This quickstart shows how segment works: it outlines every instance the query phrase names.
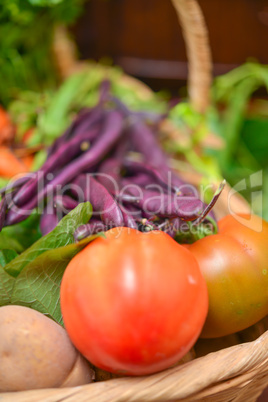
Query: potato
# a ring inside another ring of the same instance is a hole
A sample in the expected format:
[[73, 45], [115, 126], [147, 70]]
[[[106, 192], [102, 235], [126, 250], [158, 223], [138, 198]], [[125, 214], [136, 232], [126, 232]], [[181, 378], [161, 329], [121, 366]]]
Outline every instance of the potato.
[[30, 308], [19, 306], [5, 306], [0, 308], [0, 392], [29, 390], [30, 389], [62, 387], [81, 385], [91, 382], [94, 377], [94, 371], [90, 368], [89, 364], [78, 352], [74, 347], [69, 338], [66, 331], [58, 324], [44, 315]]

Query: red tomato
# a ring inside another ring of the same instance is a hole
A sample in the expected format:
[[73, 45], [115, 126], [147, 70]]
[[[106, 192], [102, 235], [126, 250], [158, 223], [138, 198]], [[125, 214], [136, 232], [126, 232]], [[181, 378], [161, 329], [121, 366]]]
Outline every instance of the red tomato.
[[189, 251], [177, 243], [169, 236], [162, 232], [141, 233], [133, 229], [117, 228], [106, 232], [106, 238], [98, 238], [72, 259], [65, 271], [61, 285], [61, 305], [64, 323], [72, 341], [79, 351], [96, 366], [108, 371], [133, 375], [141, 375], [160, 371], [173, 365], [187, 353], [199, 336], [207, 314], [208, 302], [206, 285], [196, 261]]
[[240, 331], [254, 324], [268, 314], [268, 223], [255, 216], [248, 220], [246, 216], [240, 218], [244, 218], [244, 223], [239, 222], [233, 216], [229, 215], [219, 221], [219, 234], [208, 236], [195, 242], [187, 247], [197, 260], [207, 283], [209, 296], [209, 312], [201, 336], [206, 338], [213, 337], [219, 337]]

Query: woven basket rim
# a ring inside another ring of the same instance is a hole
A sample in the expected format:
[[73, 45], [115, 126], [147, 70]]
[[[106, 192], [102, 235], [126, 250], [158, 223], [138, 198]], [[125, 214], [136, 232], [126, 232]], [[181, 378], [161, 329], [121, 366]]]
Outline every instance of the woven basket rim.
[[186, 400], [186, 398], [193, 398], [197, 393], [204, 396], [213, 394], [213, 389], [230, 387], [231, 381], [237, 386], [241, 386], [252, 379], [252, 375], [256, 375], [261, 372], [262, 376], [268, 376], [268, 332], [267, 331], [254, 341], [240, 344], [208, 354], [183, 364], [149, 376], [135, 377], [125, 377], [98, 382], [70, 388], [47, 389], [5, 393], [0, 394], [1, 401], [44, 401], [57, 401], [66, 399], [71, 396], [77, 400], [89, 400], [93, 402], [124, 401], [154, 401], [159, 400], [163, 401]]

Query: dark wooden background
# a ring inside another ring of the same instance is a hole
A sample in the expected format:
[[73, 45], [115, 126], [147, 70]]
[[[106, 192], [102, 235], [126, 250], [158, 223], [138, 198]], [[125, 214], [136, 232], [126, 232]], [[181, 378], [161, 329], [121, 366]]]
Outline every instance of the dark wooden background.
[[[175, 89], [185, 82], [187, 75], [187, 62], [183, 38], [181, 32], [173, 6], [169, 0], [89, 0], [86, 4], [84, 13], [72, 30], [82, 59], [109, 59], [123, 67], [126, 72], [143, 80], [156, 90], [164, 88]], [[268, 63], [268, 0], [199, 0], [208, 27], [214, 66], [214, 75], [221, 74], [250, 59], [255, 59], [262, 63]]]

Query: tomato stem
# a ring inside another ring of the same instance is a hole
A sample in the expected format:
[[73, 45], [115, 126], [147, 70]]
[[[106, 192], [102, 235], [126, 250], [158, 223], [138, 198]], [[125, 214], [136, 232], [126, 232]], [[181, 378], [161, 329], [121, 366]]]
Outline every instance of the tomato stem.
[[207, 216], [205, 220], [202, 223], [196, 224], [196, 222], [190, 222], [192, 221], [184, 222], [188, 225], [188, 230], [185, 230], [185, 225], [183, 229], [184, 230], [180, 230], [176, 233], [175, 238], [176, 241], [181, 244], [191, 244], [207, 236], [215, 234], [218, 232], [218, 228], [217, 223], [211, 216]]

